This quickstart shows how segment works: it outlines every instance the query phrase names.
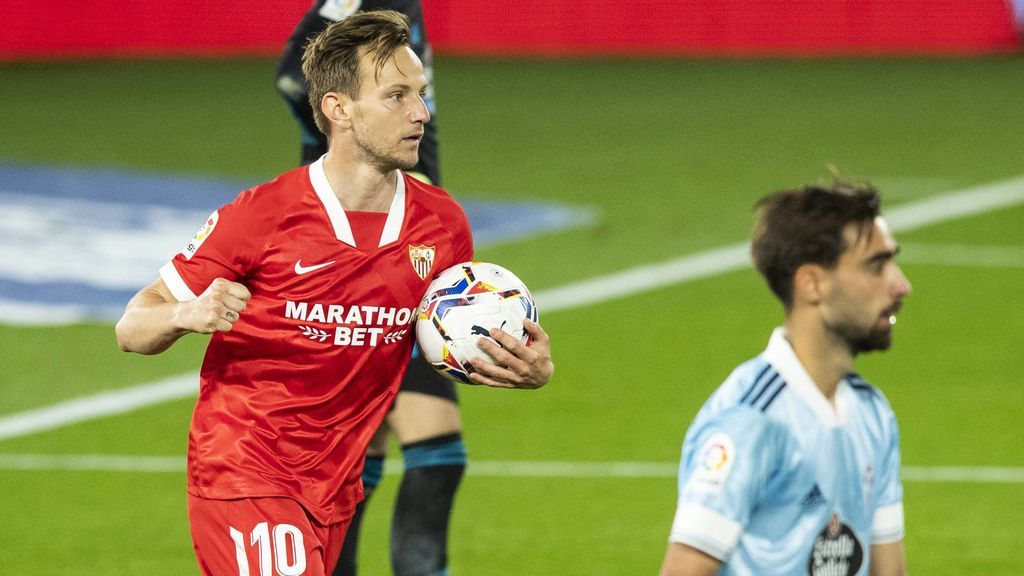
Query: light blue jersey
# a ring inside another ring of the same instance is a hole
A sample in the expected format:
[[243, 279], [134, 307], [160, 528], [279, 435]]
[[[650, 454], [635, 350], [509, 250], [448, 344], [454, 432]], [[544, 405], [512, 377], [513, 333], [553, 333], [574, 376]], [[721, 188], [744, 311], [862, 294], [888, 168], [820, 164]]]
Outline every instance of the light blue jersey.
[[780, 327], [774, 332], [766, 350], [758, 357], [738, 367], [704, 405], [691, 426], [684, 441], [679, 478], [679, 503], [669, 539], [693, 547], [726, 562], [719, 574], [743, 576], [860, 576], [868, 574], [870, 545], [896, 542], [903, 538], [902, 487], [899, 478], [900, 459], [896, 419], [884, 395], [852, 373], [837, 386], [834, 409], [803, 369]]

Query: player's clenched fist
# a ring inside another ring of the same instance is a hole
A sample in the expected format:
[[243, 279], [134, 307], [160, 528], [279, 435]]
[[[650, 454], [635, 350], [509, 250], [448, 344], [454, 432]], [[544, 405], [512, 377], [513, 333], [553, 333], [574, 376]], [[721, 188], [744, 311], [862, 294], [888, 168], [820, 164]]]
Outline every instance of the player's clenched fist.
[[143, 289], [129, 301], [125, 312], [115, 328], [118, 343], [122, 350], [146, 354], [157, 354], [168, 348], [179, 338], [191, 332], [201, 333], [228, 332], [245, 309], [251, 294], [245, 286], [222, 278], [215, 279], [199, 297], [188, 301], [182, 301], [175, 297], [161, 277]]
[[180, 325], [190, 331], [201, 333], [226, 332], [230, 330], [245, 309], [251, 294], [244, 285], [221, 278], [216, 278], [200, 296], [182, 306], [181, 311]]

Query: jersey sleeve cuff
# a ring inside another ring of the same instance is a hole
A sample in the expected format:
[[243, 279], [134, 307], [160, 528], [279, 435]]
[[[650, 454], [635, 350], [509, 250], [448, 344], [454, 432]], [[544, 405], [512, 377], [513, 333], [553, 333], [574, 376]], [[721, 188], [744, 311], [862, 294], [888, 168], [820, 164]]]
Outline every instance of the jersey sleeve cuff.
[[904, 518], [902, 502], [898, 502], [878, 508], [875, 512], [872, 523], [872, 544], [885, 544], [899, 541], [903, 539], [904, 535]]
[[174, 265], [173, 261], [169, 261], [159, 271], [160, 276], [171, 292], [174, 297], [180, 302], [184, 302], [196, 299], [197, 297], [187, 285]]
[[677, 510], [670, 534], [669, 541], [688, 545], [712, 556], [720, 560], [725, 561], [735, 547], [742, 533], [742, 527], [739, 523], [703, 506], [690, 503], [682, 503]]

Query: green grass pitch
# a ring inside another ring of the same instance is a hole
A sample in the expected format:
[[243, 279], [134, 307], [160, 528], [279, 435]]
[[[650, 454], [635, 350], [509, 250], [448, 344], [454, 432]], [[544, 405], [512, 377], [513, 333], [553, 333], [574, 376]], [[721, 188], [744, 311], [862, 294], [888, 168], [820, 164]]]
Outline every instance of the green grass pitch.
[[[600, 211], [600, 224], [483, 249], [477, 255], [515, 270], [535, 291], [743, 241], [752, 223], [751, 205], [762, 193], [823, 178], [828, 163], [878, 184], [887, 207], [1024, 174], [1024, 60], [1009, 58], [960, 60], [558, 61], [441, 59], [436, 64], [445, 185], [458, 197], [539, 199], [591, 206]], [[675, 462], [686, 427], [702, 402], [736, 364], [758, 353], [782, 314], [754, 273], [747, 269], [578, 309], [539, 314], [553, 341], [557, 375], [545, 390], [528, 393], [462, 388], [462, 405], [471, 460]], [[894, 350], [860, 359], [858, 370], [885, 391], [900, 418], [904, 465], [1024, 467], [1024, 362], [1024, 205], [1016, 206], [896, 234], [907, 245], [905, 269], [914, 287], [897, 326]], [[0, 162], [111, 166], [255, 180], [271, 177], [297, 161], [297, 129], [273, 89], [273, 64], [270, 60], [0, 64]], [[675, 506], [674, 478], [559, 478], [470, 476], [458, 495], [450, 540], [453, 575], [629, 575], [657, 573]], [[195, 574], [185, 510], [184, 473], [0, 470], [0, 573], [41, 575]], [[206, 342], [194, 335], [155, 359], [118, 352], [110, 324], [59, 327], [0, 326], [0, 417], [98, 391], [134, 385], [197, 369]], [[906, 487], [907, 555], [912, 574], [1008, 576], [1024, 574], [1024, 484], [907, 482]], [[192, 401], [182, 400], [34, 435], [0, 441], [0, 453], [183, 456]], [[387, 574], [387, 529], [397, 477], [389, 474], [369, 507], [360, 560], [366, 574]], [[1017, 259], [1002, 266], [956, 265], [914, 257], [914, 246], [1002, 247]]]

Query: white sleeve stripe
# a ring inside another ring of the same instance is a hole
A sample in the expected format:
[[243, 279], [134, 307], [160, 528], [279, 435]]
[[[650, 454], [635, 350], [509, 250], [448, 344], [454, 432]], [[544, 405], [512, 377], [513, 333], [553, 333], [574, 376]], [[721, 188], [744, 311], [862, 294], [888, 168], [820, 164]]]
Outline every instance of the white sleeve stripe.
[[872, 524], [872, 543], [876, 544], [880, 544], [898, 541], [903, 538], [904, 530], [904, 516], [902, 502], [898, 502], [878, 508], [874, 514]]
[[669, 538], [670, 542], [677, 542], [689, 545], [722, 560], [728, 557], [736, 545], [742, 533], [742, 527], [739, 523], [705, 507], [690, 503], [681, 503], [677, 510]]
[[160, 270], [160, 275], [171, 292], [179, 302], [184, 302], [196, 299], [197, 297], [191, 290], [181, 277], [172, 261], [168, 261]]

